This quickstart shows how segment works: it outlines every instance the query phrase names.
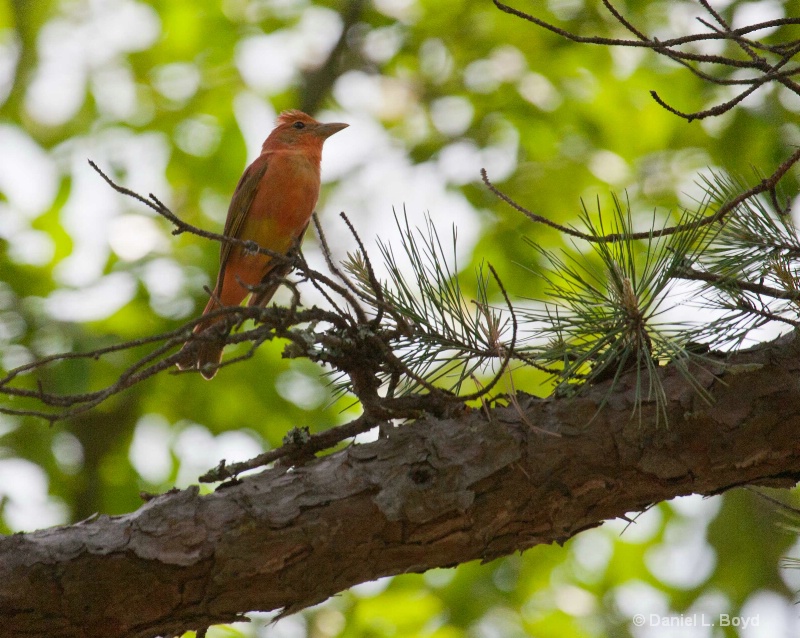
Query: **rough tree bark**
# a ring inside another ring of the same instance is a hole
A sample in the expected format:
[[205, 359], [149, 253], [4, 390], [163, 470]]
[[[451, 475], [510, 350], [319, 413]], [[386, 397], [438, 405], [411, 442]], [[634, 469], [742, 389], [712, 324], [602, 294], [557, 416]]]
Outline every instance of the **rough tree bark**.
[[[498, 557], [542, 543], [562, 542], [581, 531], [655, 502], [690, 493], [713, 494], [744, 484], [792, 487], [800, 477], [800, 340], [793, 334], [715, 363], [716, 380], [706, 372], [696, 372], [715, 398], [713, 406], [705, 404], [672, 367], [662, 369], [669, 399], [669, 426], [655, 426], [655, 406], [646, 403], [640, 419], [631, 419], [634, 378], [623, 378], [600, 413], [589, 423], [609, 388], [599, 385], [578, 398], [542, 400], [521, 395], [522, 414], [514, 407], [467, 411], [459, 419], [437, 420], [430, 417], [385, 431], [385, 436], [372, 444], [356, 445], [297, 468], [274, 468], [202, 497], [195, 488], [160, 496], [129, 515], [99, 518], [74, 525], [0, 539], [0, 636], [98, 637], [167, 635], [236, 619], [243, 611], [284, 609], [289, 614], [353, 585], [383, 576]], [[541, 434], [538, 427], [561, 436]]]

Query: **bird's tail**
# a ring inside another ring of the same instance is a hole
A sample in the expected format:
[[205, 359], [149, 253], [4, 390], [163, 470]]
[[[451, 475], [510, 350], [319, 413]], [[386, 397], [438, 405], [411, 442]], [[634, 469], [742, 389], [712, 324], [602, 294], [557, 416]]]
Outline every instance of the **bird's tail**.
[[[176, 365], [180, 370], [198, 369], [204, 378], [210, 380], [215, 376], [221, 360], [226, 338], [234, 324], [227, 315], [209, 318], [205, 316], [228, 305], [237, 306], [248, 292], [243, 287], [231, 295], [230, 291], [238, 289], [233, 287], [224, 288], [218, 284], [217, 290], [223, 290], [219, 297], [215, 294], [209, 300], [203, 312], [203, 318], [195, 327], [192, 335], [179, 351]], [[252, 307], [265, 307], [280, 286], [284, 278], [291, 270], [291, 264], [270, 264], [259, 285], [253, 289], [248, 305]], [[228, 295], [224, 294], [227, 289]]]
[[[176, 365], [180, 370], [198, 369], [203, 377], [208, 380], [214, 377], [220, 363], [225, 345], [225, 339], [231, 328], [226, 317], [220, 316], [199, 322], [195, 327], [192, 335], [184, 344], [178, 354]], [[205, 315], [222, 308], [213, 296], [209, 301], [203, 313]]]

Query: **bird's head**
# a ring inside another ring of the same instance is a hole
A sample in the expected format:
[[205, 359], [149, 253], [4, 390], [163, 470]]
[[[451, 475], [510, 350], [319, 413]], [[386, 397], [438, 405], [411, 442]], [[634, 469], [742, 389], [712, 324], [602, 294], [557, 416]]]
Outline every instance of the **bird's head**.
[[277, 119], [276, 126], [262, 146], [264, 151], [284, 147], [294, 147], [301, 146], [321, 149], [323, 143], [328, 137], [349, 126], [345, 123], [320, 123], [302, 111], [296, 110], [289, 110], [281, 113]]

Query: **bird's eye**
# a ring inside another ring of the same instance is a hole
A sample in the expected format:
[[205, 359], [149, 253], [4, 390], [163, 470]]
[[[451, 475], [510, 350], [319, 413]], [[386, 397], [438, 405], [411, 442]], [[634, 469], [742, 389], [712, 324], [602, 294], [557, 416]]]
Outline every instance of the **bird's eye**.
[[305, 127], [305, 124], [301, 121], [296, 121], [293, 125], [294, 128], [297, 129], [301, 129]]

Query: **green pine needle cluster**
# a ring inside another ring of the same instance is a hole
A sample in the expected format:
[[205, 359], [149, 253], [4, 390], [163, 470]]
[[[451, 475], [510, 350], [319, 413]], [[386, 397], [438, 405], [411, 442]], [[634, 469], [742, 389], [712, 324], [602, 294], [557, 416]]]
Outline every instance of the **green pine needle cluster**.
[[507, 347], [504, 343], [512, 323], [509, 315], [493, 307], [490, 302], [492, 275], [484, 263], [476, 271], [476, 298], [472, 299], [463, 290], [458, 274], [459, 270], [456, 258], [457, 230], [453, 228], [448, 244], [443, 241], [429, 216], [423, 229], [412, 228], [405, 213], [402, 218], [395, 214], [395, 221], [400, 234], [400, 245], [397, 253], [390, 243], [379, 241], [379, 250], [389, 278], [380, 282], [380, 296], [374, 289], [365, 255], [349, 254], [343, 266], [359, 285], [361, 298], [371, 304], [373, 315], [382, 312], [383, 333], [392, 335], [391, 348], [408, 369], [409, 373], [398, 379], [385, 378], [389, 394], [397, 396], [420, 390], [423, 385], [420, 381], [460, 394], [465, 384], [477, 382], [476, 376], [491, 368], [492, 361], [503, 360]]
[[[677, 306], [672, 293], [677, 272], [695, 258], [705, 232], [703, 228], [662, 236], [652, 231], [644, 241], [630, 238], [634, 230], [631, 208], [614, 196], [610, 216], [599, 208], [594, 219], [584, 207], [581, 218], [590, 235], [599, 238], [611, 233], [622, 237], [621, 241], [599, 241], [590, 243], [590, 252], [549, 251], [529, 241], [542, 265], [535, 270], [546, 282], [546, 299], [536, 308], [520, 312], [520, 318], [533, 327], [522, 352], [554, 371], [557, 392], [568, 393], [585, 383], [596, 383], [608, 379], [618, 380], [622, 373], [635, 369], [635, 405], [639, 408], [644, 401], [655, 401], [661, 415], [666, 404], [666, 397], [657, 369], [666, 362], [674, 362], [689, 379], [693, 379], [688, 363], [694, 356], [678, 336], [686, 333], [689, 323], [663, 320], [663, 315]], [[699, 218], [699, 214], [686, 212], [679, 221], [679, 225], [687, 225]]]
[[[657, 419], [666, 418], [667, 397], [659, 369], [668, 364], [677, 368], [704, 399], [709, 397], [694, 375], [708, 363], [703, 352], [729, 343], [740, 345], [751, 331], [773, 321], [795, 326], [800, 300], [800, 282], [795, 264], [800, 252], [800, 239], [789, 215], [777, 212], [769, 200], [750, 196], [726, 215], [710, 224], [713, 215], [747, 188], [729, 175], [713, 174], [702, 183], [705, 195], [694, 210], [685, 210], [674, 225], [657, 226], [655, 212], [649, 222], [650, 232], [636, 232], [631, 204], [614, 196], [608, 211], [599, 206], [593, 215], [584, 207], [580, 218], [587, 231], [572, 239], [574, 250], [550, 250], [529, 241], [534, 255], [527, 269], [545, 281], [545, 298], [513, 306], [503, 283], [489, 265], [477, 267], [476, 299], [468, 298], [461, 284], [454, 250], [458, 240], [455, 228], [448, 242], [443, 242], [430, 217], [422, 229], [411, 228], [406, 216], [395, 217], [400, 236], [399, 250], [384, 242], [378, 244], [388, 278], [377, 283], [365, 253], [350, 254], [344, 266], [390, 342], [390, 348], [406, 367], [404, 375], [387, 375], [383, 380], [388, 397], [438, 387], [462, 394], [465, 384], [481, 388], [480, 376], [508, 373], [510, 363], [530, 365], [551, 375], [557, 394], [572, 394], [585, 385], [609, 381], [608, 397], [623, 374], [634, 372], [634, 415], [646, 403], [655, 403]], [[695, 319], [698, 305], [714, 314], [711, 319]]]
[[[797, 265], [800, 254], [800, 239], [789, 210], [778, 210], [776, 198], [751, 197], [740, 205], [711, 238], [699, 257], [697, 265], [710, 281], [704, 283], [701, 306], [720, 311], [721, 317], [697, 331], [693, 338], [707, 343], [712, 347], [738, 347], [747, 342], [752, 332], [773, 323], [797, 327], [800, 307], [800, 282]], [[747, 188], [741, 181], [725, 174], [714, 174], [703, 183], [709, 199], [715, 207], [731, 199]]]

